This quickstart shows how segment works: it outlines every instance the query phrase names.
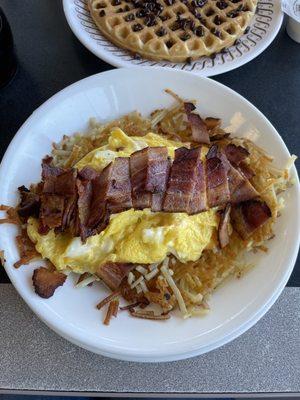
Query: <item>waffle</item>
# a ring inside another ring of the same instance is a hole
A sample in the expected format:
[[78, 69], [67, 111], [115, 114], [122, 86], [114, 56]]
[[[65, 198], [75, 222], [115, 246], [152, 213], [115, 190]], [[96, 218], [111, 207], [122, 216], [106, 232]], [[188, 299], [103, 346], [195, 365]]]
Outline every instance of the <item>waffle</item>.
[[203, 56], [209, 56], [222, 50], [234, 44], [237, 39], [243, 34], [255, 12], [258, 0], [154, 0], [150, 1], [128, 0], [88, 0], [88, 6], [93, 19], [104, 36], [116, 45], [148, 59], [159, 61], [164, 60], [174, 62], [189, 62]]

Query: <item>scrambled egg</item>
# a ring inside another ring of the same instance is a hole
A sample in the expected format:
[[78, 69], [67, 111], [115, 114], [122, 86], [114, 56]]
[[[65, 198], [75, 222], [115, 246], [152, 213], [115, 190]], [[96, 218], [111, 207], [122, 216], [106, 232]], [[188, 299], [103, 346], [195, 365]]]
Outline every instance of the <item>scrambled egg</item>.
[[154, 133], [149, 133], [141, 137], [127, 136], [121, 129], [117, 128], [111, 131], [111, 133], [107, 144], [90, 152], [77, 163], [76, 166], [79, 170], [86, 166], [90, 166], [99, 172], [117, 157], [129, 157], [134, 152], [142, 149], [146, 147], [155, 147], [166, 146], [168, 149], [168, 155], [172, 158], [174, 158], [174, 152], [178, 147], [182, 147], [182, 143], [166, 139]]
[[[44, 258], [48, 258], [58, 269], [64, 271], [71, 270], [78, 273], [90, 272], [94, 273], [100, 265], [108, 261], [117, 262], [127, 262], [141, 264], [161, 263], [167, 255], [172, 254], [182, 262], [195, 261], [199, 259], [204, 249], [216, 246], [216, 232], [219, 222], [219, 218], [215, 208], [205, 212], [190, 216], [185, 213], [175, 213], [153, 212], [149, 209], [141, 210], [131, 209], [111, 216], [109, 224], [104, 231], [87, 239], [86, 243], [82, 243], [80, 238], [74, 238], [69, 234], [65, 233], [56, 235], [52, 230], [46, 235], [39, 235], [38, 230], [38, 222], [33, 218], [29, 218], [27, 230], [29, 237], [36, 245], [36, 249]], [[175, 149], [182, 146], [182, 143], [165, 139], [155, 133], [149, 133], [142, 137], [129, 137], [121, 129], [114, 129], [111, 134], [108, 144], [91, 152], [78, 162], [76, 166], [79, 170], [88, 165], [100, 171], [117, 157], [129, 157], [133, 152], [148, 146], [164, 146], [168, 148], [169, 156], [173, 158]]]
[[68, 234], [61, 234], [55, 235], [54, 231], [50, 231], [47, 235], [40, 235], [37, 229], [39, 223], [32, 217], [28, 222], [28, 233], [31, 240], [36, 243], [36, 248], [44, 258], [48, 258], [59, 270], [70, 270], [80, 273], [87, 272], [94, 273], [100, 265], [108, 261], [117, 262], [128, 262], [140, 264], [149, 264], [162, 262], [168, 254], [174, 254], [181, 262], [194, 261], [200, 258], [202, 251], [209, 246], [213, 246], [213, 233], [218, 225], [217, 213], [213, 210], [190, 216], [185, 213], [167, 213], [161, 212], [153, 213], [149, 209], [141, 210], [135, 210], [131, 209], [111, 216], [109, 226], [99, 234], [89, 237], [84, 245], [79, 238], [73, 238]]

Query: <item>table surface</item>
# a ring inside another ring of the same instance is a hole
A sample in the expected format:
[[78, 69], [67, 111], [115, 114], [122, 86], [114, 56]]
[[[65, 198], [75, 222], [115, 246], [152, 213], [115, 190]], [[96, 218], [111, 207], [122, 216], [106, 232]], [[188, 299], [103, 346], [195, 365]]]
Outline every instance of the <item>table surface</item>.
[[[300, 392], [299, 381], [299, 317], [300, 289], [287, 288], [274, 307], [256, 326], [229, 345], [203, 356], [187, 361], [147, 367], [147, 373], [137, 364], [129, 364], [106, 359], [87, 352], [65, 342], [37, 320], [19, 298], [10, 285], [0, 285], [0, 372], [0, 389], [88, 391], [119, 392], [140, 392], [192, 394], [216, 392], [261, 392]], [[18, 72], [12, 83], [0, 91], [0, 159], [19, 128], [35, 109], [58, 91], [75, 82], [90, 75], [114, 68], [97, 58], [81, 45], [71, 32], [64, 17], [61, 0], [0, 0], [0, 5], [4, 9], [13, 31], [18, 61]], [[275, 40], [268, 49], [254, 60], [239, 69], [213, 78], [237, 91], [255, 105], [271, 122], [280, 133], [291, 152], [300, 155], [300, 140], [299, 136], [300, 116], [299, 108], [300, 100], [300, 47], [287, 36], [283, 27]], [[288, 286], [300, 286], [300, 265], [299, 258], [289, 282]], [[22, 363], [31, 366], [34, 372], [29, 377], [19, 374]], [[3, 268], [0, 272], [0, 283], [9, 283]], [[55, 373], [55, 368], [63, 364], [71, 368]], [[276, 324], [276, 331], [270, 331], [271, 324]], [[182, 375], [178, 382], [178, 370]]]
[[[300, 324], [300, 288], [286, 288], [278, 300], [268, 313], [253, 327], [234, 341], [220, 348], [202, 356], [176, 362], [145, 364], [120, 361], [106, 358], [86, 351], [68, 342], [47, 328], [26, 306], [11, 285], [0, 284], [1, 299], [0, 304], [0, 330], [1, 334], [0, 347], [0, 392], [17, 390], [25, 392], [32, 391], [63, 392], [81, 394], [126, 395], [134, 397], [138, 394], [159, 395], [163, 397], [167, 394], [182, 397], [188, 395], [195, 397], [211, 394], [215, 396], [232, 397], [237, 395], [256, 394], [264, 395], [271, 394], [291, 395], [300, 392], [300, 364], [299, 360], [300, 346], [299, 328]], [[271, 334], [266, 334], [275, 321], [277, 329]], [[22, 327], [22, 332], [17, 328]]]

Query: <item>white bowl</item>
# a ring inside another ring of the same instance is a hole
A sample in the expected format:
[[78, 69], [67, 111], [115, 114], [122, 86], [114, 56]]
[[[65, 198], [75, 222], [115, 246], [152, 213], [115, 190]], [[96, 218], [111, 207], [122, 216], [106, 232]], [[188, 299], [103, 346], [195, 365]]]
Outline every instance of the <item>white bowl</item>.
[[[268, 243], [269, 253], [251, 255], [251, 261], [257, 265], [242, 278], [229, 280], [213, 294], [211, 301], [211, 312], [206, 317], [184, 320], [177, 315], [165, 322], [148, 321], [131, 318], [124, 312], [114, 319], [109, 327], [102, 325], [103, 313], [95, 309], [95, 305], [107, 291], [99, 284], [81, 289], [74, 289], [74, 278], [70, 277], [62, 288], [58, 289], [54, 296], [46, 301], [35, 294], [31, 282], [32, 271], [39, 263], [14, 269], [13, 263], [19, 258], [15, 242], [16, 228], [11, 225], [0, 225], [0, 248], [5, 250], [6, 270], [15, 288], [35, 313], [52, 329], [70, 341], [96, 353], [120, 359], [146, 362], [178, 360], [210, 351], [228, 342], [241, 334], [257, 322], [275, 301], [286, 284], [295, 263], [299, 242], [299, 223], [300, 207], [299, 184], [296, 169], [291, 168], [296, 184], [285, 194], [286, 206], [275, 226], [276, 237]], [[36, 110], [20, 129], [10, 145], [3, 159], [0, 170], [0, 204], [16, 205], [17, 201], [17, 187], [23, 184], [27, 185], [40, 179], [40, 165], [42, 157], [51, 151], [51, 142], [60, 140], [63, 134], [71, 134], [86, 127], [88, 118], [93, 116], [102, 121], [111, 119], [134, 110], [147, 114], [155, 109], [170, 105], [173, 100], [163, 90], [168, 87], [184, 98], [198, 100], [198, 108], [202, 116], [213, 116], [222, 118], [224, 127], [230, 126], [231, 131], [238, 136], [250, 136], [261, 146], [274, 156], [276, 166], [283, 167], [290, 155], [280, 136], [264, 116], [244, 98], [217, 82], [180, 71], [172, 71], [160, 68], [133, 68], [115, 70], [92, 76], [76, 83], [58, 93]]]

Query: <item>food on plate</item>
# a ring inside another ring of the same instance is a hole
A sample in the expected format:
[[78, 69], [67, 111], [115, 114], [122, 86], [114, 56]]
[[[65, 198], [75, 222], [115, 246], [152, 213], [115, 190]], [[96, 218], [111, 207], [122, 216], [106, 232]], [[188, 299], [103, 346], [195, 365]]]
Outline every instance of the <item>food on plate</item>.
[[116, 45], [153, 60], [165, 60], [175, 62], [189, 62], [203, 56], [209, 56], [231, 46], [246, 30], [255, 12], [258, 0], [197, 0], [154, 0], [145, 2], [137, 0], [126, 1], [122, 0], [88, 0], [88, 7], [94, 21], [103, 35]]
[[58, 287], [63, 285], [66, 279], [66, 275], [57, 271], [52, 271], [44, 267], [39, 268], [35, 269], [32, 278], [34, 287], [36, 292], [40, 297], [47, 298], [51, 297], [54, 293], [57, 288]]
[[266, 242], [274, 236], [273, 226], [285, 203], [280, 195], [291, 183], [289, 171], [295, 157], [291, 157], [286, 168], [279, 170], [272, 165], [272, 157], [247, 138], [233, 137], [221, 127], [223, 121], [214, 117], [203, 118], [197, 112], [194, 102], [186, 102], [170, 91], [166, 91], [177, 100], [172, 108], [157, 110], [145, 119], [137, 111], [103, 125], [92, 119], [87, 133], [64, 136], [61, 142], [53, 145], [52, 153], [42, 160], [41, 181], [33, 184], [28, 188], [19, 186], [20, 202], [16, 207], [0, 206], [8, 215], [1, 223], [10, 222], [20, 226], [17, 242], [21, 259], [14, 264], [16, 268], [40, 257], [47, 264], [36, 269], [33, 274], [33, 285], [37, 294], [44, 298], [50, 298], [59, 286], [63, 285], [69, 272], [78, 274], [77, 287], [89, 286], [100, 280], [111, 290], [111, 294], [100, 301], [96, 308], [108, 308], [104, 323], [109, 324], [111, 318], [127, 309], [132, 317], [155, 320], [168, 320], [172, 310], [179, 309], [184, 317], [204, 314], [209, 310], [208, 299], [214, 289], [230, 275], [240, 276], [247, 268], [242, 255], [247, 251], [267, 251]]

